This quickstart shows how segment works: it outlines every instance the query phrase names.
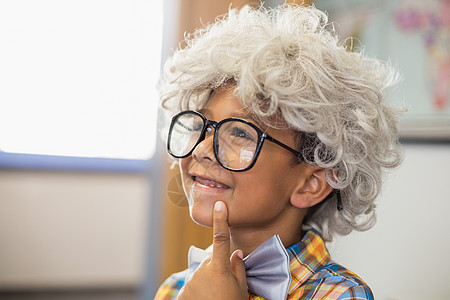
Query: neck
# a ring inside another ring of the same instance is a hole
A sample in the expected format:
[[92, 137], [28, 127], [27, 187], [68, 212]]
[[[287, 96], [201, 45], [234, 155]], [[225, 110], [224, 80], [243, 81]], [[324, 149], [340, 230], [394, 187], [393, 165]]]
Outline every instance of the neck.
[[286, 248], [298, 243], [302, 238], [302, 225], [303, 217], [296, 216], [298, 218], [293, 218], [291, 222], [284, 222], [279, 226], [271, 224], [270, 226], [243, 227], [238, 227], [230, 228], [231, 242], [231, 252], [239, 249], [243, 251], [244, 257], [248, 255], [264, 242], [275, 235], [279, 235], [283, 244]]

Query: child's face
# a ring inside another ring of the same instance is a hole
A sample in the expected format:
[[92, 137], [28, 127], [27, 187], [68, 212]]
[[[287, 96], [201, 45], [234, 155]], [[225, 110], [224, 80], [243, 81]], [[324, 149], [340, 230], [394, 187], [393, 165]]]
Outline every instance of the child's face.
[[[270, 142], [264, 143], [259, 156], [255, 164], [250, 170], [242, 172], [235, 172], [229, 171], [220, 166], [214, 155], [213, 148], [213, 135], [207, 133], [206, 137], [195, 149], [191, 155], [180, 160], [180, 168], [182, 175], [183, 186], [189, 202], [191, 216], [194, 221], [205, 226], [212, 227], [212, 215], [214, 203], [219, 200], [226, 202], [229, 213], [228, 221], [230, 228], [241, 226], [263, 228], [267, 226], [272, 227], [282, 223], [285, 214], [293, 209], [289, 202], [291, 194], [295, 191], [296, 184], [302, 173], [303, 164], [292, 166], [290, 163], [293, 157], [292, 153]], [[202, 111], [207, 118], [218, 122], [226, 118], [239, 116], [257, 125], [256, 121], [248, 117], [242, 117], [242, 115], [249, 115], [247, 111], [233, 94], [234, 87], [216, 90]], [[288, 130], [281, 131], [269, 128], [265, 132], [291, 147], [295, 146], [292, 132]]]

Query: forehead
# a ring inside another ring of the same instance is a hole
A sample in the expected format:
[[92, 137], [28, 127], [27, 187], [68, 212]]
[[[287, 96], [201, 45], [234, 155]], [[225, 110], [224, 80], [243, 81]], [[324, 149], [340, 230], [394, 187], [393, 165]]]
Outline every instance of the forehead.
[[280, 129], [285, 130], [289, 129], [286, 122], [282, 117], [280, 113], [269, 117], [260, 117], [250, 108], [244, 106], [240, 100], [239, 96], [235, 95], [235, 85], [223, 85], [212, 92], [210, 97], [204, 106], [199, 111], [209, 119], [218, 122], [224, 119], [233, 117], [247, 120], [253, 123], [264, 131], [268, 131]]
[[235, 86], [228, 86], [224, 87], [222, 86], [212, 92], [211, 95], [205, 105], [199, 111], [209, 118], [219, 121], [226, 118], [240, 116], [247, 116], [252, 115], [251, 111], [243, 106], [239, 98], [234, 95], [235, 91]]

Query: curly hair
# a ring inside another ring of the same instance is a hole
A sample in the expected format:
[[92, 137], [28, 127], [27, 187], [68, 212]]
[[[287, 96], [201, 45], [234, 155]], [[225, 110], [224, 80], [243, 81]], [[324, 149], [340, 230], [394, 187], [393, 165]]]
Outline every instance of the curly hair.
[[[306, 7], [286, 4], [273, 9], [243, 7], [240, 11], [234, 9], [214, 22], [186, 37], [185, 42], [166, 63], [161, 88], [162, 106], [172, 112], [201, 108], [208, 100], [212, 91], [230, 80], [235, 84], [235, 91], [243, 105], [269, 126], [279, 127], [283, 124], [294, 131], [298, 137], [298, 148], [306, 162], [327, 169], [327, 182], [341, 194], [343, 210], [336, 210], [336, 196], [321, 202], [309, 211], [304, 221], [304, 225], [316, 228], [326, 241], [331, 241], [335, 233], [345, 235], [354, 230], [366, 230], [373, 226], [376, 219], [374, 202], [381, 189], [383, 170], [398, 166], [402, 160], [402, 150], [398, 141], [397, 128], [397, 116], [399, 111], [383, 102], [383, 91], [398, 80], [397, 72], [388, 64], [366, 56], [361, 50], [347, 49], [328, 22], [328, 16], [313, 6]], [[281, 116], [283, 123], [273, 116]]]

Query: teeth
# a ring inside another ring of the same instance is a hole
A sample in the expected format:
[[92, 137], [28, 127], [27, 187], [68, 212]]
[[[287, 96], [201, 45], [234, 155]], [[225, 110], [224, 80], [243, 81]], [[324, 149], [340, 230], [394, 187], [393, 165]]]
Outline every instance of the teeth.
[[224, 188], [228, 186], [226, 186], [221, 184], [215, 181], [211, 180], [204, 179], [197, 177], [195, 177], [194, 180], [200, 183], [200, 184], [214, 188]]

